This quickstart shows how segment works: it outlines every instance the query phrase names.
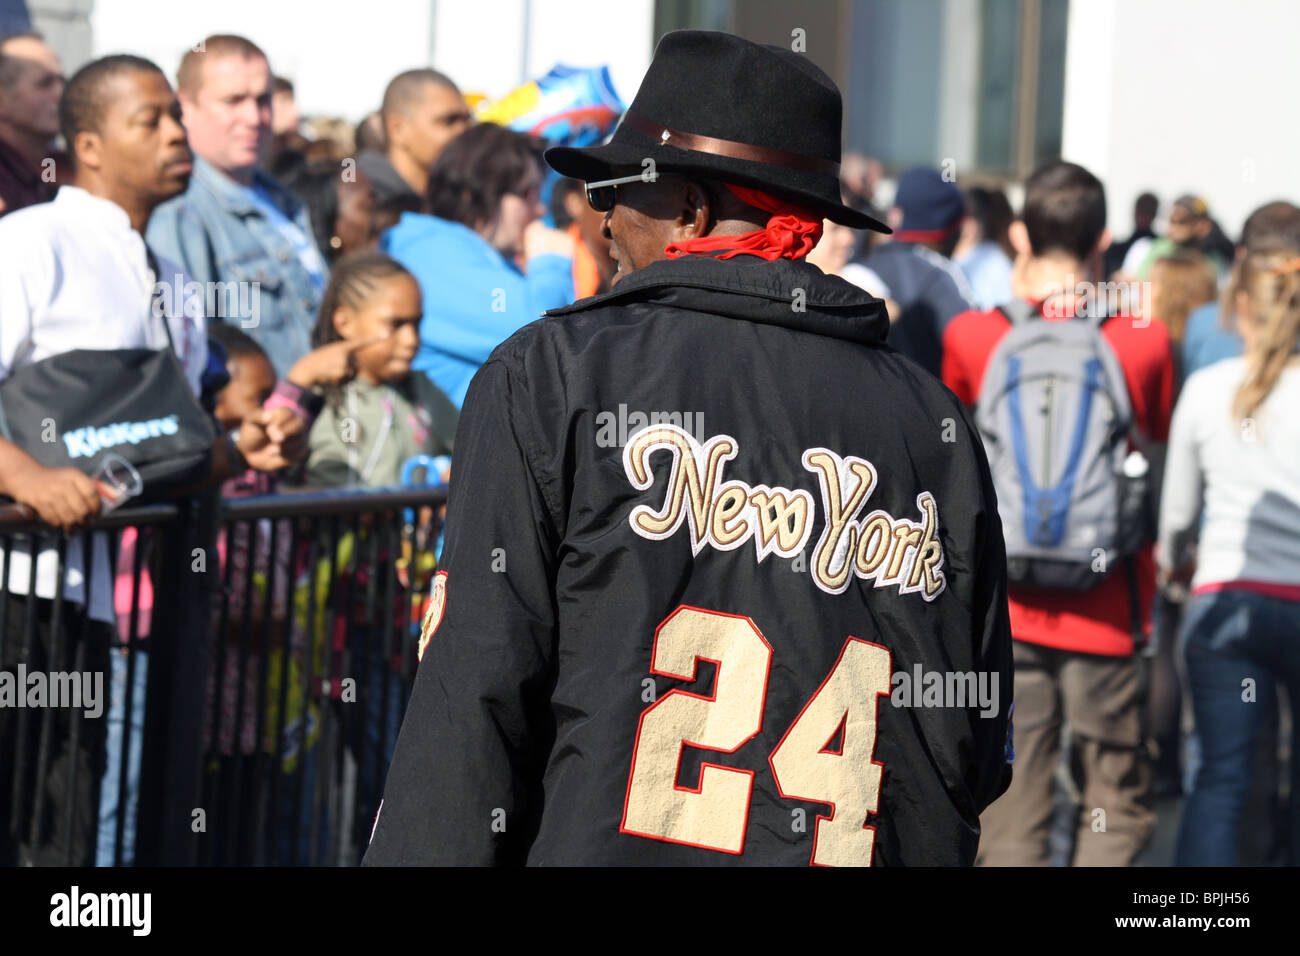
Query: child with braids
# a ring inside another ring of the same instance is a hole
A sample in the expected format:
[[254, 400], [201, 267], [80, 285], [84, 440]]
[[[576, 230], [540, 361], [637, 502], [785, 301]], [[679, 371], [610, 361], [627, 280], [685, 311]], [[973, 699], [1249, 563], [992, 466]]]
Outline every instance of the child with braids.
[[[1300, 420], [1300, 248], [1281, 244], [1250, 250], [1234, 267], [1235, 311], [1246, 354], [1205, 367], [1188, 378], [1173, 416], [1161, 508], [1159, 562], [1165, 579], [1190, 580], [1192, 596], [1185, 609], [1181, 636], [1201, 755], [1179, 836], [1176, 865], [1232, 866], [1238, 862], [1240, 829], [1263, 721], [1282, 686], [1292, 702], [1300, 699]], [[1300, 845], [1300, 725], [1292, 721], [1290, 836], [1293, 853]]]
[[362, 341], [366, 343], [351, 352], [356, 377], [325, 390], [325, 406], [312, 428], [304, 484], [320, 488], [399, 485], [403, 463], [417, 454], [435, 455], [450, 452], [456, 409], [422, 374], [412, 372], [411, 363], [418, 351], [422, 304], [420, 287], [414, 277], [394, 259], [379, 253], [362, 253], [342, 258], [334, 268], [312, 337], [316, 349], [342, 341]]
[[[419, 333], [423, 307], [420, 285], [406, 268], [385, 254], [366, 252], [343, 257], [334, 265], [312, 340], [318, 352], [342, 342], [360, 343], [350, 353], [353, 375], [323, 389], [324, 403], [311, 431], [302, 483], [314, 489], [401, 485], [403, 465], [414, 456], [450, 454], [459, 410], [424, 374], [410, 368], [421, 343]], [[335, 654], [350, 648], [349, 674], [331, 676], [355, 676], [359, 717], [351, 722], [348, 742], [359, 764], [355, 823], [361, 845], [378, 805], [379, 789], [395, 740], [406, 695], [405, 678], [413, 661], [414, 641], [407, 641], [412, 603], [411, 589], [428, 592], [427, 580], [389, 580], [399, 562], [401, 512], [363, 515], [359, 539], [348, 533], [340, 538], [331, 602], [335, 610], [335, 631], [330, 637]], [[329, 543], [319, 552], [329, 560]], [[390, 610], [387, 602], [390, 592], [396, 597]]]

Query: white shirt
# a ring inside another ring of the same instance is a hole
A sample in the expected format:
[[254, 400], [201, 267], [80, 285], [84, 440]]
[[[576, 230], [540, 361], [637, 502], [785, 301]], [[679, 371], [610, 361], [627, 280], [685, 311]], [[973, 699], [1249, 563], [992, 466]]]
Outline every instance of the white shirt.
[[[1300, 586], [1300, 415], [1300, 365], [1286, 365], [1268, 397], [1250, 419], [1237, 423], [1231, 411], [1235, 394], [1247, 371], [1245, 357], [1221, 360], [1194, 373], [1183, 386], [1172, 420], [1161, 506], [1159, 554], [1162, 566], [1168, 567], [1181, 555], [1183, 543], [1199, 537], [1193, 587], [1246, 580]], [[1197, 525], [1203, 510], [1204, 524]]]
[[1143, 237], [1133, 241], [1126, 254], [1120, 269], [1122, 273], [1136, 275], [1149, 254], [1154, 240], [1149, 237]]
[[849, 263], [840, 270], [840, 277], [864, 290], [876, 298], [885, 299], [891, 298], [891, 292], [887, 284], [874, 270], [860, 263]]
[[[208, 359], [202, 296], [185, 295], [182, 269], [164, 259], [158, 261], [166, 285], [156, 286], [142, 237], [131, 226], [127, 213], [117, 204], [66, 184], [51, 202], [26, 207], [0, 219], [0, 381], [19, 368], [72, 349], [168, 348], [168, 337], [162, 323], [164, 314], [178, 355], [194, 393], [199, 395], [201, 375]], [[105, 533], [95, 533], [90, 616], [96, 620], [113, 621], [112, 578]], [[64, 595], [66, 599], [84, 605], [84, 579], [80, 537], [69, 541]], [[41, 598], [54, 598], [57, 554], [52, 546], [38, 554], [36, 592]], [[16, 548], [8, 558], [10, 591], [26, 595], [30, 571], [29, 554]], [[181, 288], [171, 290], [179, 275]]]

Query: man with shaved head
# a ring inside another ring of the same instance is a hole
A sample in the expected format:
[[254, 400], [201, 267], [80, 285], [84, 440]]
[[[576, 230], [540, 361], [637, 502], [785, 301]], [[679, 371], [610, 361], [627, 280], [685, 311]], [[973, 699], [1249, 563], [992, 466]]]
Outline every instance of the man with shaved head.
[[207, 318], [238, 325], [264, 348], [281, 378], [311, 348], [310, 338], [329, 269], [313, 239], [307, 209], [285, 188], [259, 168], [271, 148], [273, 133], [273, 79], [265, 53], [245, 37], [215, 34], [185, 54], [176, 77], [183, 122], [195, 155], [194, 175], [185, 194], [160, 207], [150, 222], [148, 240], [158, 251], [179, 263], [193, 280], [230, 291], [214, 297], [219, 312]]
[[418, 208], [426, 192], [431, 168], [446, 145], [470, 124], [471, 114], [458, 88], [447, 76], [433, 69], [407, 70], [395, 77], [386, 88], [380, 113], [386, 144], [384, 153], [376, 150], [361, 152], [357, 163], [374, 184], [377, 208]]
[[44, 161], [51, 156], [50, 143], [58, 133], [58, 101], [64, 85], [61, 65], [56, 55], [38, 33], [22, 33], [0, 39], [0, 215], [52, 198], [56, 187], [49, 176], [44, 176]]

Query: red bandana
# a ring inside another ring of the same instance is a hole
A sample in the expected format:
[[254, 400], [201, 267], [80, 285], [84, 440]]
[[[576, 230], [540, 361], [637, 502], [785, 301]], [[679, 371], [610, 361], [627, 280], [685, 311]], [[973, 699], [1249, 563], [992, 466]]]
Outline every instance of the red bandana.
[[741, 235], [707, 236], [670, 244], [664, 250], [669, 259], [692, 253], [711, 253], [717, 250], [726, 250], [715, 257], [724, 260], [740, 254], [755, 255], [767, 260], [780, 258], [799, 259], [805, 256], [816, 246], [823, 233], [823, 218], [763, 191], [727, 184], [727, 188], [742, 201], [773, 214], [763, 229]]

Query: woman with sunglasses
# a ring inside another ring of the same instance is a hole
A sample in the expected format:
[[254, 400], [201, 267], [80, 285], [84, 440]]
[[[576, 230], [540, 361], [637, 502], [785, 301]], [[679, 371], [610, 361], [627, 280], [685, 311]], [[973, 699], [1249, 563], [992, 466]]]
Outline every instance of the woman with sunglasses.
[[417, 276], [423, 294], [423, 318], [420, 329], [421, 347], [412, 367], [424, 373], [460, 407], [471, 379], [498, 344], [546, 310], [573, 302], [572, 260], [574, 249], [573, 239], [536, 221], [544, 211], [540, 198], [543, 169], [539, 145], [527, 136], [486, 122], [469, 128], [446, 147], [431, 171], [426, 201], [428, 214], [408, 212], [381, 237], [381, 248]]

